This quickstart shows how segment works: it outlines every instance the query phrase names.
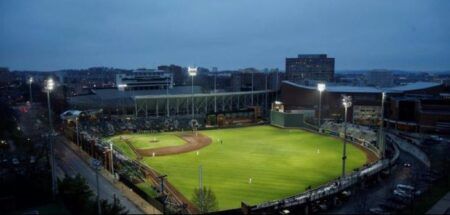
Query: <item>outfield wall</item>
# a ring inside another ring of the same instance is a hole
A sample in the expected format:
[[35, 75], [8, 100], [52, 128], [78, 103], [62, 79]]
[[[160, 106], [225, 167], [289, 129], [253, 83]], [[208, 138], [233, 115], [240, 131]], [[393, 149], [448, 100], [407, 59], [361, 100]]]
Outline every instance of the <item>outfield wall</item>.
[[271, 125], [283, 128], [299, 128], [304, 126], [304, 114], [302, 113], [291, 113], [275, 111], [271, 111], [270, 116], [270, 121]]

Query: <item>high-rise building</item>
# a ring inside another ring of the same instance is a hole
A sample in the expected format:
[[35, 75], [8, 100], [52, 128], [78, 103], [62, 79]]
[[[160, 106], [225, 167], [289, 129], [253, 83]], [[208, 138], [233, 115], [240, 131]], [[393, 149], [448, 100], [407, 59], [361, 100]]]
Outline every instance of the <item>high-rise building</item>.
[[306, 55], [300, 55], [296, 58], [286, 58], [286, 75], [287, 80], [294, 82], [303, 82], [308, 80], [323, 81], [332, 81], [334, 76], [335, 58], [328, 58], [326, 54], [308, 54]]

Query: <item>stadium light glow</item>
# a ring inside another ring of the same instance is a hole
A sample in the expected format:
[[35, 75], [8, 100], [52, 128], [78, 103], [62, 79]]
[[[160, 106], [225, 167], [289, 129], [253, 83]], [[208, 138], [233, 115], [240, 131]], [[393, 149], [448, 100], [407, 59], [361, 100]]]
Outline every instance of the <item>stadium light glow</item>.
[[50, 78], [47, 80], [46, 89], [48, 91], [52, 91], [54, 88], [55, 83], [54, 82], [52, 78]]
[[127, 84], [119, 84], [118, 87], [121, 88], [126, 88], [127, 86]]
[[197, 75], [197, 71], [198, 71], [197, 67], [188, 67], [188, 72], [189, 76], [196, 76]]
[[343, 101], [343, 105], [346, 109], [347, 108], [351, 107], [352, 103], [352, 100], [350, 96], [343, 96], [342, 103]]
[[326, 88], [326, 85], [323, 83], [318, 83], [317, 86], [317, 88], [319, 92], [323, 92]]
[[280, 101], [275, 101], [275, 104], [278, 105], [282, 104], [282, 102]]
[[33, 81], [33, 77], [30, 77], [29, 80], [30, 85]]

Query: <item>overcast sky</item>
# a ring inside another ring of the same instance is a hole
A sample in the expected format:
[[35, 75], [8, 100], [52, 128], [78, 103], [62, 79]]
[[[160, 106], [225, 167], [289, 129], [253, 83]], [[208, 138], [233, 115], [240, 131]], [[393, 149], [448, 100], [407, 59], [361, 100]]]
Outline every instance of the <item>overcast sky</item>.
[[174, 1], [162, 0], [158, 1], [144, 0], [139, 1], [109, 0], [102, 1], [84, 0], [56, 0], [52, 1], [16, 0], [0, 0], [0, 65], [13, 69], [50, 70], [99, 66], [126, 68], [148, 67], [152, 68], [162, 64], [194, 65], [208, 67], [216, 66], [221, 70], [247, 67], [284, 69], [284, 59], [298, 54], [323, 53], [336, 58], [336, 70], [384, 68], [411, 70], [450, 70], [450, 0], [321, 0], [266, 1], [224, 0], [208, 0], [200, 1], [184, 0]]

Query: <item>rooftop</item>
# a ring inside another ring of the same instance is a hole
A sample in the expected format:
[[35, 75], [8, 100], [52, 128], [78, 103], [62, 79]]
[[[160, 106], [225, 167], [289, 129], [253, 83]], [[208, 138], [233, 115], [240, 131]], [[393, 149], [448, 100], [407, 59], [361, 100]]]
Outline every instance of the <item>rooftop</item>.
[[[410, 83], [406, 85], [394, 87], [386, 88], [380, 88], [364, 86], [345, 86], [331, 85], [327, 85], [325, 91], [339, 93], [380, 93], [384, 92], [391, 93], [401, 93], [409, 91], [421, 90], [439, 86], [441, 85], [440, 83], [430, 82], [416, 82], [414, 83]], [[317, 90], [317, 86], [309, 86], [298, 84], [288, 81], [284, 81], [282, 82], [290, 85], [301, 88], [313, 90]]]

